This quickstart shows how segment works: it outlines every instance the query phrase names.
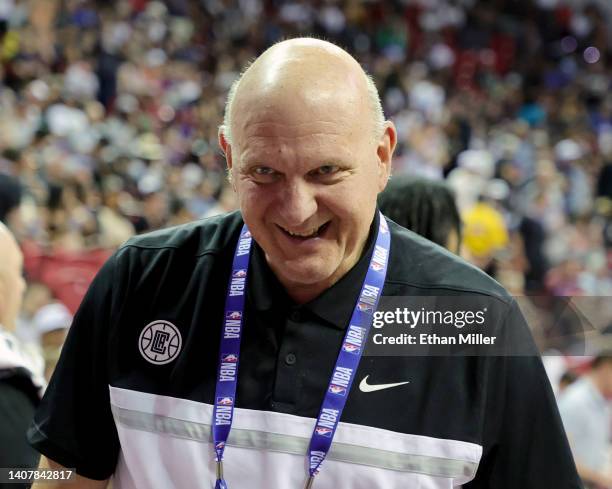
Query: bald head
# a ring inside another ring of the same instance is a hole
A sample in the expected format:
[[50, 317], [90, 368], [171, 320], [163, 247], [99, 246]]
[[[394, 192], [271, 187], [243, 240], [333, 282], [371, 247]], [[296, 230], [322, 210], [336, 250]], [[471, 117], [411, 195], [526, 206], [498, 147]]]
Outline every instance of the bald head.
[[0, 222], [0, 261], [0, 324], [11, 331], [15, 328], [15, 322], [21, 306], [23, 293], [25, 288], [25, 283], [22, 276], [23, 256], [15, 239], [11, 232], [5, 225]]
[[392, 123], [384, 120], [375, 88], [358, 63], [347, 53], [333, 44], [313, 39], [295, 39], [277, 44], [260, 56], [244, 73], [232, 90], [226, 110], [226, 125], [219, 130], [219, 143], [225, 154], [233, 188], [237, 194], [243, 218], [254, 238], [264, 251], [269, 265], [294, 300], [301, 304], [311, 300], [342, 277], [359, 260], [375, 214], [377, 195], [387, 183], [397, 134]]
[[231, 143], [239, 124], [243, 126], [250, 122], [243, 116], [251, 111], [265, 109], [276, 110], [280, 107], [287, 109], [295, 108], [299, 112], [303, 107], [320, 105], [339, 104], [351, 107], [355, 117], [359, 117], [369, 128], [375, 140], [383, 132], [384, 116], [378, 93], [373, 81], [364, 71], [356, 60], [345, 51], [332, 43], [310, 38], [297, 38], [278, 43], [271, 47], [252, 63], [234, 83], [229, 93], [225, 111], [224, 123], [221, 130], [226, 140]]

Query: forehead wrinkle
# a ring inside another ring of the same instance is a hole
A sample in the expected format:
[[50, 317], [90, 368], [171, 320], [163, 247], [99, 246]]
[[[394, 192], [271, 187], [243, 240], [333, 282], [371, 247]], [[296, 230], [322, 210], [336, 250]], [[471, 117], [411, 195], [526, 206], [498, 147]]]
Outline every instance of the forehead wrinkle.
[[241, 112], [243, 116], [235, 120], [235, 134], [234, 143], [238, 147], [255, 137], [280, 138], [301, 138], [314, 135], [351, 138], [355, 132], [362, 129], [364, 118], [360, 117], [356, 111], [352, 111], [350, 104], [339, 104], [335, 101], [327, 105], [312, 108], [312, 104], [296, 105], [294, 100], [285, 103], [281, 100], [277, 103], [262, 102], [260, 98], [253, 98], [244, 104]]
[[[266, 166], [276, 164], [285, 168], [308, 167], [330, 163], [350, 164], [351, 158], [347, 151], [348, 147], [337, 143], [338, 138], [334, 135], [323, 134], [334, 139], [333, 144], [328, 141], [320, 141], [320, 135], [306, 135], [298, 139], [296, 145], [296, 138], [282, 137], [274, 138], [276, 144], [270, 144], [270, 137], [256, 137], [251, 140], [247, 148], [238, 155], [238, 164], [240, 168], [256, 165], [262, 165]], [[317, 138], [306, 152], [297, 146], [308, 137]]]
[[[332, 118], [328, 122], [333, 124], [337, 123], [338, 119], [347, 118], [353, 119], [354, 115], [362, 109], [364, 99], [352, 90], [345, 90], [339, 91], [337, 82], [326, 87], [319, 84], [306, 84], [307, 80], [303, 79], [289, 84], [283, 84], [277, 88], [253, 87], [246, 96], [239, 98], [233, 107], [236, 112], [234, 119], [240, 125], [250, 124], [261, 121], [271, 123], [277, 122], [282, 115], [286, 119], [279, 124], [292, 125], [314, 123], [330, 117], [329, 108], [335, 108]], [[306, 111], [310, 111], [309, 120], [304, 120]]]
[[[274, 138], [285, 139], [311, 137], [316, 135], [329, 136], [341, 136], [342, 132], [338, 130], [338, 125], [337, 121], [323, 121], [297, 122], [291, 123], [270, 121], [250, 122], [247, 120], [245, 123], [246, 128], [245, 137], [250, 138]], [[308, 131], [308, 126], [318, 126], [322, 124], [329, 125], [329, 130], [322, 131], [320, 127], [312, 128], [316, 130]], [[287, 134], [287, 129], [291, 128], [292, 126], [296, 128], [296, 134]]]
[[[292, 124], [297, 127], [295, 132], [287, 131], [290, 125], [277, 122], [248, 123], [240, 149], [246, 148], [242, 151], [238, 150], [238, 154], [250, 150], [258, 150], [262, 148], [268, 148], [270, 152], [278, 152], [285, 148], [298, 150], [295, 143], [311, 140], [313, 144], [309, 149], [316, 147], [333, 147], [335, 151], [339, 150], [343, 139], [347, 139], [344, 143], [348, 146], [353, 132], [341, 132], [338, 122], [325, 122], [325, 127], [321, 128], [321, 122], [313, 123], [304, 123]], [[305, 131], [298, 129], [303, 127], [313, 126], [311, 130]], [[330, 130], [326, 129], [329, 124]]]

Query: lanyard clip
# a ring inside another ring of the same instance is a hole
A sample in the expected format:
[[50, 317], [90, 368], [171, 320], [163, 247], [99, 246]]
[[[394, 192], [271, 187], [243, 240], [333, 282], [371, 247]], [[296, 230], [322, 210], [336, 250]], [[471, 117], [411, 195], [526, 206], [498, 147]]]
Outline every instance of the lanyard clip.
[[217, 479], [222, 479], [224, 478], [223, 473], [223, 464], [222, 460], [217, 460], [216, 463], [216, 473]]
[[305, 488], [306, 489], [312, 489], [312, 488], [314, 481], [314, 475], [310, 475], [306, 483]]

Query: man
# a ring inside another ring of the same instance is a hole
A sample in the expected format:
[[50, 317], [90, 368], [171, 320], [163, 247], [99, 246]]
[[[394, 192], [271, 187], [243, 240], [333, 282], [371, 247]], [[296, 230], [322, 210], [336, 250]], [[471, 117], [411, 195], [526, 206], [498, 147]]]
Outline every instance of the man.
[[612, 474], [608, 465], [608, 453], [610, 448], [611, 432], [611, 414], [608, 400], [612, 397], [612, 350], [607, 350], [597, 355], [593, 361], [590, 372], [565, 389], [559, 399], [559, 408], [575, 458], [578, 472], [585, 483], [590, 487], [612, 489]]
[[412, 177], [407, 175], [400, 175], [393, 178], [378, 198], [378, 204], [382, 213], [398, 224], [446, 248], [453, 253], [459, 254], [461, 239], [461, 219], [454, 199], [454, 195], [447, 185], [438, 181]]
[[397, 135], [393, 123], [385, 121], [375, 87], [352, 56], [330, 43], [311, 39], [294, 39], [274, 45], [255, 61], [232, 88], [219, 138], [242, 211], [129, 240], [103, 267], [76, 316], [58, 366], [29, 437], [45, 457], [43, 464], [76, 467], [83, 488], [103, 488], [111, 474], [120, 488], [229, 487], [233, 489], [421, 487], [446, 488], [463, 484], [472, 488], [579, 488], [579, 482], [539, 358], [497, 358], [410, 356], [360, 357], [381, 290], [385, 296], [467, 295], [491, 310], [489, 320], [500, 335], [529, 337], [516, 303], [491, 279], [440, 248], [377, 215], [376, 198], [388, 180]]
[[[27, 444], [26, 429], [33, 416], [35, 408], [38, 403], [43, 381], [41, 376], [42, 366], [42, 359], [33, 357], [20, 348], [19, 342], [13, 334], [25, 287], [25, 283], [22, 274], [23, 257], [15, 239], [6, 226], [0, 222], [0, 435], [0, 467], [35, 468], [38, 462], [38, 453]], [[5, 487], [1, 480], [0, 487]], [[16, 487], [12, 484], [6, 487]]]

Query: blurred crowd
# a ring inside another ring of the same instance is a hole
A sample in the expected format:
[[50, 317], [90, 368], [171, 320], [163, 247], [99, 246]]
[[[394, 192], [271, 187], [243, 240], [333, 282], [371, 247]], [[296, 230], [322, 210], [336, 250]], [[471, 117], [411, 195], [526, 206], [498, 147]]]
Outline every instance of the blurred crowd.
[[[245, 64], [277, 40], [308, 34], [334, 41], [352, 53], [376, 81], [387, 117], [396, 123], [399, 141], [393, 172], [444, 182], [452, 191], [462, 221], [457, 248], [464, 257], [496, 278], [514, 295], [531, 297], [521, 302], [541, 349], [587, 354], [588, 336], [612, 331], [612, 44], [612, 0], [164, 0], [0, 0], [0, 216], [21, 244], [28, 287], [16, 331], [24, 343], [43, 346], [49, 376], [73, 314], [91, 278], [113, 250], [130, 236], [235, 209], [236, 199], [226, 180], [225, 163], [216, 143], [228, 89]], [[556, 367], [559, 378], [568, 366], [566, 360]]]
[[386, 114], [398, 125], [399, 141], [394, 172], [446, 181], [454, 191], [463, 222], [462, 255], [500, 280], [514, 295], [551, 296], [612, 296], [612, 225], [612, 33], [612, 2], [568, 0], [399, 0], [391, 1], [149, 0], [0, 0], [0, 205], [8, 208], [6, 219], [25, 252], [25, 269], [30, 282], [45, 286], [73, 312], [88, 282], [108, 253], [131, 235], [235, 209], [235, 198], [225, 179], [225, 165], [216, 142], [228, 87], [247, 62], [279, 38], [313, 34], [336, 42], [354, 54], [377, 82]]

